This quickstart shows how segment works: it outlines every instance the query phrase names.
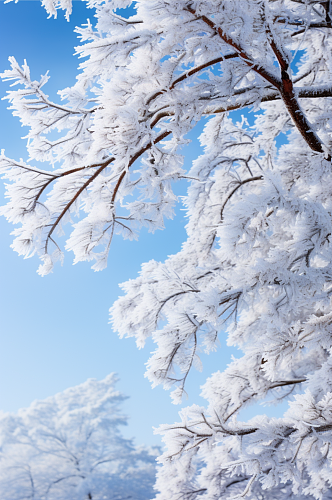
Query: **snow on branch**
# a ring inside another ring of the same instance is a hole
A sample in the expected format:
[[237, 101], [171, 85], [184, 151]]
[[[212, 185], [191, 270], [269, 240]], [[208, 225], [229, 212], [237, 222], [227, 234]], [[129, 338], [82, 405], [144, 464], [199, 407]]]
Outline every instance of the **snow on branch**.
[[[172, 189], [176, 180], [187, 179], [187, 195], [183, 200], [188, 215], [187, 238], [180, 251], [162, 263], [151, 261], [143, 265], [139, 276], [122, 285], [124, 294], [111, 308], [113, 325], [121, 336], [134, 337], [141, 348], [150, 336], [157, 345], [145, 373], [152, 384], [171, 389], [174, 402], [181, 402], [192, 368], [201, 369], [200, 352], [213, 353], [223, 341], [239, 349], [239, 356], [222, 372], [210, 376], [201, 392], [208, 401], [208, 408], [194, 406], [182, 411], [180, 424], [161, 427], [167, 446], [158, 478], [158, 500], [241, 498], [276, 500], [313, 498], [329, 500], [332, 486], [331, 337], [332, 135], [331, 2], [311, 0], [244, 0], [192, 1], [138, 0], [132, 18], [119, 17], [116, 9], [132, 3], [116, 1], [89, 3], [96, 8], [96, 23], [77, 28], [83, 42], [76, 51], [84, 59], [75, 85], [59, 93], [65, 104], [52, 102], [43, 91], [48, 75], [35, 83], [26, 64], [20, 67], [13, 58], [3, 77], [20, 86], [7, 94], [13, 111], [30, 130], [27, 141], [30, 160], [26, 163], [1, 156], [1, 170], [7, 181], [8, 204], [1, 212], [12, 222], [17, 223], [15, 249], [26, 257], [38, 253], [44, 264], [40, 272], [45, 275], [62, 255], [61, 233], [66, 223], [74, 228], [64, 245], [75, 254], [75, 261], [94, 260], [94, 270], [104, 269], [113, 235], [136, 239], [142, 226], [152, 231], [164, 228], [164, 219], [173, 217], [177, 197]], [[289, 401], [289, 409], [282, 419], [257, 418], [241, 423], [241, 409], [266, 400], [275, 403]], [[180, 147], [188, 143], [187, 134], [203, 119], [206, 123], [200, 139], [203, 152], [186, 172]], [[35, 168], [34, 160], [47, 161], [54, 168]], [[49, 3], [49, 12], [59, 4]]]

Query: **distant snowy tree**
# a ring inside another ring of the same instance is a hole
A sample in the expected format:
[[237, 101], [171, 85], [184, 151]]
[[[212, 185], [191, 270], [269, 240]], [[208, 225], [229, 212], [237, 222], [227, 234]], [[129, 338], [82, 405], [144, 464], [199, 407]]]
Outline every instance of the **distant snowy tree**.
[[[244, 356], [233, 360], [224, 373], [215, 373], [202, 388], [209, 408], [193, 406], [182, 411], [180, 423], [161, 428], [168, 446], [159, 475], [159, 499], [214, 500], [240, 495], [255, 499], [332, 498], [332, 263], [332, 173], [331, 169], [332, 121], [332, 8], [330, 0], [139, 0], [133, 4], [136, 14], [126, 19], [115, 10], [132, 5], [130, 0], [89, 1], [96, 10], [97, 22], [77, 29], [83, 43], [76, 51], [83, 58], [76, 85], [59, 92], [66, 104], [51, 102], [42, 89], [49, 76], [33, 81], [26, 62], [22, 67], [11, 57], [11, 68], [1, 75], [21, 87], [8, 93], [12, 111], [30, 128], [28, 146], [31, 163], [24, 163], [2, 156], [1, 164], [10, 200], [2, 212], [12, 223], [19, 223], [13, 248], [26, 258], [38, 253], [42, 260], [40, 275], [48, 273], [63, 255], [56, 237], [67, 222], [74, 226], [65, 248], [75, 253], [75, 261], [94, 260], [94, 270], [104, 269], [113, 234], [135, 239], [142, 225], [153, 231], [163, 227], [164, 217], [172, 217], [176, 198], [172, 190], [172, 183], [186, 177], [189, 185], [185, 201], [188, 216], [187, 239], [180, 252], [161, 263], [153, 261], [143, 265], [140, 277], [122, 285], [126, 295], [113, 306], [114, 327], [124, 336], [135, 336], [140, 348], [150, 335], [159, 346], [149, 362], [147, 374], [152, 383], [176, 388], [172, 394], [176, 403], [181, 399], [189, 371], [195, 363], [199, 368], [198, 350], [215, 351], [219, 332], [226, 332], [229, 345], [240, 347]], [[289, 408], [283, 418], [257, 417], [246, 423], [237, 421], [239, 409], [269, 397], [278, 401], [290, 399]], [[187, 174], [182, 167], [181, 146], [187, 143], [186, 134], [203, 118], [207, 122], [200, 140], [204, 151]], [[59, 6], [70, 10], [69, 2], [43, 2], [51, 15]], [[33, 167], [33, 159], [60, 165], [54, 170]], [[233, 110], [243, 110], [244, 118], [235, 124]]]
[[155, 479], [155, 455], [153, 450], [134, 447], [133, 442], [120, 436], [119, 425], [126, 424], [126, 418], [119, 413], [118, 405], [126, 398], [113, 388], [117, 378], [112, 374], [101, 381], [90, 379], [84, 383], [41, 401], [35, 401], [29, 408], [20, 410], [18, 414], [4, 413], [0, 414], [0, 500], [21, 500], [25, 499], [46, 500], [123, 500], [128, 499], [147, 500], [153, 497], [153, 486]]

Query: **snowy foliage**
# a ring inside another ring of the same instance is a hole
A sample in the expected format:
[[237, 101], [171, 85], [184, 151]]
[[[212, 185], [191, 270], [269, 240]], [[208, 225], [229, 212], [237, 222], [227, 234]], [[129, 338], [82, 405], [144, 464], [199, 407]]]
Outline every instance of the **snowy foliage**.
[[29, 408], [20, 410], [18, 414], [4, 413], [0, 414], [0, 495], [2, 500], [46, 499], [51, 500], [81, 500], [90, 499], [97, 500], [108, 499], [119, 500], [131, 498], [139, 500], [147, 500], [153, 497], [153, 486], [155, 478], [155, 457], [154, 450], [134, 447], [132, 441], [122, 437], [118, 426], [126, 423], [126, 418], [120, 414], [118, 406], [126, 398], [113, 388], [117, 378], [112, 374], [100, 382], [93, 379], [44, 400], [34, 402]]
[[[179, 423], [161, 428], [167, 446], [158, 478], [159, 500], [215, 500], [240, 495], [255, 499], [332, 498], [332, 342], [331, 338], [332, 246], [331, 148], [332, 144], [332, 10], [331, 1], [301, 0], [137, 0], [133, 17], [120, 17], [115, 9], [128, 6], [130, 1], [89, 2], [96, 10], [96, 22], [77, 29], [83, 43], [76, 51], [83, 59], [75, 86], [59, 92], [64, 104], [52, 103], [42, 89], [48, 77], [33, 82], [26, 62], [22, 67], [11, 57], [11, 68], [1, 75], [21, 87], [7, 94], [13, 111], [30, 130], [28, 138], [29, 163], [18, 162], [1, 155], [1, 169], [8, 182], [9, 203], [2, 211], [11, 223], [19, 223], [13, 248], [26, 258], [38, 253], [42, 261], [39, 274], [51, 272], [54, 262], [64, 256], [55, 235], [61, 235], [65, 223], [74, 225], [65, 247], [75, 253], [75, 261], [94, 260], [93, 270], [105, 268], [108, 250], [115, 232], [134, 239], [143, 225], [152, 231], [163, 227], [165, 217], [172, 217], [176, 198], [171, 187], [178, 179], [187, 178], [187, 239], [180, 252], [161, 263], [153, 261], [144, 264], [139, 277], [122, 285], [125, 293], [112, 308], [114, 326], [122, 336], [134, 336], [140, 348], [150, 335], [158, 346], [148, 365], [147, 375], [154, 385], [174, 386], [173, 401], [180, 402], [191, 367], [199, 365], [198, 351], [215, 351], [220, 331], [226, 332], [229, 345], [240, 347], [244, 356], [233, 360], [224, 372], [213, 374], [202, 389], [209, 406], [183, 409]], [[257, 417], [244, 424], [236, 418], [240, 409], [267, 397], [290, 401], [287, 413], [280, 419]], [[186, 134], [204, 118], [207, 124], [200, 140], [204, 151], [187, 174], [182, 167], [181, 146], [187, 143]], [[54, 170], [33, 167], [33, 159], [55, 165]], [[61, 4], [52, 1], [44, 3], [51, 16]], [[244, 118], [235, 124], [233, 110], [243, 110]]]

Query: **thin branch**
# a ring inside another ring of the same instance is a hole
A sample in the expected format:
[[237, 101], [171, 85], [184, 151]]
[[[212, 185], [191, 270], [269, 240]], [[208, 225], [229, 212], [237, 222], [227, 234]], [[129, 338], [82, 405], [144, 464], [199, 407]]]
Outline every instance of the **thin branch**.
[[[297, 385], [295, 384], [306, 382], [307, 378], [304, 378], [300, 379], [276, 382], [270, 385], [267, 391], [280, 387], [282, 387], [290, 385]], [[259, 394], [256, 392], [251, 392], [253, 393], [243, 400], [241, 404], [231, 411], [224, 420], [226, 423], [228, 419], [236, 413], [242, 408], [244, 404]]]
[[118, 15], [113, 12], [112, 11], [111, 15], [118, 20], [128, 25], [141, 24], [143, 23], [143, 20], [137, 19], [139, 20], [130, 20], [133, 18], [124, 18]]
[[85, 476], [76, 474], [73, 474], [66, 476], [62, 478], [56, 480], [51, 483], [48, 487], [46, 491], [46, 495], [47, 495], [53, 486], [58, 483], [70, 478], [75, 477], [79, 477], [83, 479], [85, 479]]
[[[183, 391], [184, 391], [184, 387], [189, 373], [192, 367], [193, 361], [195, 357], [197, 348], [197, 332], [199, 328], [200, 325], [196, 327], [194, 335], [194, 346], [189, 365], [184, 376], [182, 380], [181, 389]], [[187, 318], [193, 323], [187, 313]]]
[[179, 292], [173, 294], [163, 301], [162, 302], [156, 314], [156, 320], [157, 322], [160, 313], [165, 304], [170, 300], [175, 297], [178, 296], [191, 292], [197, 293], [201, 291], [200, 290], [190, 289], [188, 290], [187, 290]]
[[[186, 452], [197, 447], [208, 439], [207, 437], [202, 439], [197, 443], [196, 443], [190, 447], [185, 450]], [[182, 449], [181, 452], [183, 451]], [[173, 454], [172, 456], [174, 456]]]
[[154, 145], [158, 143], [164, 139], [169, 135], [171, 134], [171, 131], [166, 131], [159, 135], [153, 142], [150, 142], [145, 146], [138, 151], [131, 159], [128, 164], [127, 169], [122, 172], [114, 189], [111, 201], [111, 204], [114, 205], [116, 195], [125, 176], [128, 170], [138, 158]]
[[[41, 99], [35, 103], [32, 101], [27, 100], [25, 101], [28, 105], [30, 104], [37, 104], [42, 102], [51, 108], [54, 108], [58, 110], [62, 111], [67, 114], [88, 114], [94, 112], [98, 107], [92, 108], [89, 110], [80, 110], [74, 111], [73, 109], [58, 105], [48, 99], [42, 90], [40, 84], [39, 86], [33, 85], [33, 82], [29, 79], [26, 76], [19, 65], [15, 68], [21, 76], [21, 78], [26, 84], [31, 90], [26, 92], [26, 95], [36, 95]], [[6, 77], [2, 79], [5, 81], [12, 80], [16, 80], [20, 77]], [[15, 59], [9, 58], [10, 61]]]
[[51, 228], [47, 236], [45, 247], [45, 253], [47, 253], [48, 240], [63, 217], [78, 198], [80, 195], [96, 178], [115, 158], [112, 157], [102, 164], [98, 170], [90, 177], [76, 193], [75, 195], [66, 205], [51, 227]]
[[240, 182], [239, 183], [231, 192], [227, 197], [222, 206], [221, 209], [220, 218], [222, 222], [223, 219], [223, 214], [225, 207], [228, 202], [239, 188], [248, 183], [254, 181], [263, 180], [264, 177], [262, 176], [258, 176], [254, 177], [251, 177]]
[[[57, 225], [70, 207], [76, 200], [84, 189], [93, 181], [105, 167], [115, 159], [111, 158], [104, 163], [97, 171], [84, 185], [76, 194], [74, 198], [68, 203], [52, 227], [49, 235], [51, 235]], [[299, 90], [299, 97], [307, 97], [305, 98], [314, 97], [328, 97], [332, 96], [332, 88], [326, 88], [322, 89], [303, 89]], [[129, 163], [127, 168], [130, 168], [135, 161], [150, 148], [153, 146], [151, 142], [133, 156]], [[121, 184], [125, 176], [127, 171], [123, 171], [119, 178], [114, 190], [112, 198], [112, 203], [114, 204], [116, 195]], [[226, 108], [219, 108], [208, 114], [212, 114], [234, 110], [243, 107], [243, 105], [232, 105]], [[88, 168], [96, 167], [99, 164], [94, 164], [87, 167], [81, 167], [61, 174], [61, 176], [69, 175], [71, 173]], [[160, 115], [151, 124], [151, 128], [155, 126], [164, 116], [171, 116], [175, 113], [168, 112]], [[153, 144], [156, 144], [171, 134], [171, 131], [166, 131], [154, 140]], [[276, 93], [275, 95], [263, 97], [261, 102], [265, 102], [281, 98]], [[252, 180], [257, 180], [257, 178], [251, 178], [243, 182], [243, 184]], [[254, 104], [252, 103], [254, 102], [246, 104], [247, 105]], [[45, 175], [53, 175], [51, 174], [45, 173]], [[236, 191], [242, 184], [235, 189]], [[36, 172], [43, 174], [43, 172]]]
[[179, 83], [202, 70], [213, 65], [224, 61], [231, 58], [235, 58], [239, 56], [238, 53], [231, 53], [233, 54], [228, 54], [216, 58], [200, 65], [189, 70], [184, 73], [172, 82], [168, 89], [164, 89], [156, 92], [156, 93], [149, 97], [146, 103], [147, 106], [154, 100], [159, 96], [165, 93], [169, 90], [172, 90]]
[[332, 28], [332, 23], [330, 22], [320, 22], [322, 23], [316, 22], [318, 23], [312, 23], [305, 27], [291, 34], [291, 37], [305, 33], [307, 30], [311, 29]]
[[238, 496], [233, 497], [234, 499], [239, 498], [246, 496], [249, 492], [253, 483], [256, 479], [258, 475], [259, 474], [256, 474], [252, 476], [247, 485], [245, 489], [242, 494], [236, 495]]
[[189, 498], [194, 495], [198, 495], [208, 490], [206, 489], [208, 488], [200, 488], [202, 489], [195, 490], [180, 494], [178, 498]]
[[235, 485], [233, 484], [237, 484], [248, 480], [249, 479], [248, 477], [244, 477], [244, 478], [234, 480], [227, 485], [226, 484], [226, 488], [230, 488], [228, 487]]
[[12, 160], [9, 161], [15, 166], [27, 171], [35, 173], [39, 175], [42, 175], [49, 176], [55, 179], [57, 177], [56, 175], [49, 172], [44, 171], [29, 167], [25, 165], [22, 165]]
[[307, 380], [306, 378], [303, 378], [299, 379], [285, 381], [282, 381], [276, 382], [270, 385], [269, 390], [272, 389], [279, 387], [280, 387], [297, 384], [306, 382]]
[[239, 57], [239, 55], [236, 51], [236, 53], [227, 54], [214, 59], [194, 68], [193, 68], [185, 73], [179, 77], [171, 84], [170, 89], [171, 90], [179, 83], [187, 78], [200, 71], [208, 67], [221, 62], [228, 59]]

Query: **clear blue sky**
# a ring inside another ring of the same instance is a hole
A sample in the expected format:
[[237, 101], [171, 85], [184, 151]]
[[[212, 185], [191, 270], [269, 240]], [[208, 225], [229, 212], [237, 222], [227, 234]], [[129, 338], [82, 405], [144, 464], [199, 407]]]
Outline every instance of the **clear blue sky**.
[[[117, 284], [137, 276], [141, 263], [151, 259], [164, 260], [168, 255], [178, 251], [185, 236], [185, 217], [179, 206], [176, 219], [167, 223], [165, 230], [152, 235], [143, 231], [138, 242], [123, 241], [119, 236], [113, 243], [108, 268], [100, 273], [94, 273], [88, 264], [72, 265], [72, 255], [67, 253], [63, 267], [57, 265], [53, 274], [43, 278], [37, 276], [38, 258], [24, 260], [10, 249], [13, 227], [0, 217], [0, 275], [1, 279], [0, 304], [1, 311], [0, 330], [0, 410], [13, 411], [29, 405], [34, 399], [42, 399], [93, 377], [101, 379], [111, 372], [117, 372], [120, 378], [119, 389], [130, 397], [123, 408], [130, 417], [129, 425], [124, 432], [126, 436], [135, 436], [137, 443], [160, 444], [160, 437], [152, 435], [152, 427], [175, 421], [180, 408], [171, 404], [169, 393], [160, 388], [152, 390], [148, 381], [144, 377], [145, 363], [154, 347], [152, 343], [139, 352], [133, 339], [119, 340], [108, 323], [108, 310], [121, 292]], [[93, 10], [86, 9], [84, 2], [74, 1], [73, 13], [68, 23], [60, 10], [57, 19], [48, 19], [39, 1], [21, 1], [17, 4], [0, 2], [0, 73], [8, 68], [8, 56], [14, 55], [21, 64], [25, 58], [30, 67], [32, 77], [37, 79], [49, 69], [51, 78], [44, 90], [53, 100], [57, 99], [56, 91], [74, 84], [79, 60], [73, 56], [74, 46], [79, 44], [73, 27], [85, 23], [88, 16], [93, 22]], [[0, 101], [0, 145], [9, 157], [27, 159], [24, 136], [26, 131], [7, 109], [8, 101]], [[216, 353], [202, 357], [204, 369], [202, 373], [192, 373], [187, 386], [190, 398], [183, 404], [205, 404], [199, 396], [199, 387], [211, 372], [224, 369], [234, 351], [226, 347], [223, 334], [220, 335], [221, 347]], [[193, 146], [187, 147], [185, 151], [187, 168], [200, 152], [196, 140]], [[4, 96], [10, 84], [0, 82], [0, 95]], [[1, 206], [3, 203], [4, 185], [0, 184]], [[178, 192], [183, 192], [184, 186], [178, 186]]]

